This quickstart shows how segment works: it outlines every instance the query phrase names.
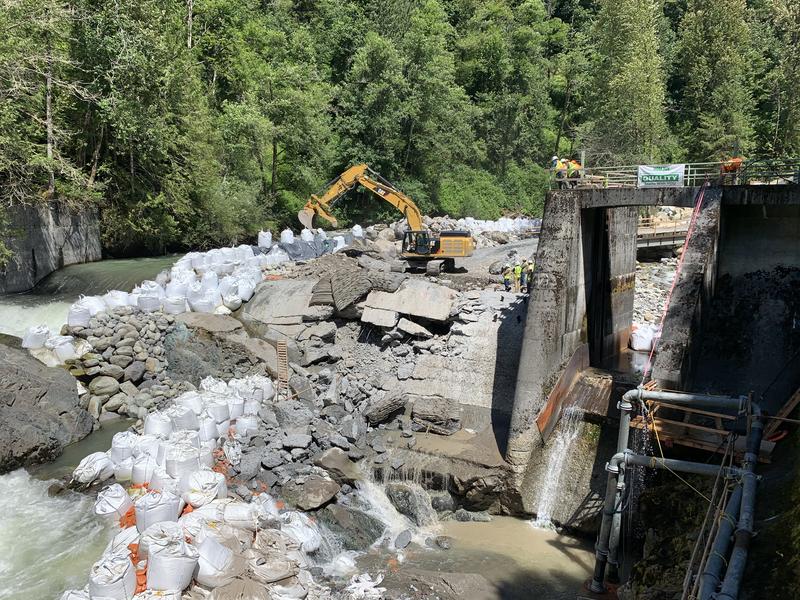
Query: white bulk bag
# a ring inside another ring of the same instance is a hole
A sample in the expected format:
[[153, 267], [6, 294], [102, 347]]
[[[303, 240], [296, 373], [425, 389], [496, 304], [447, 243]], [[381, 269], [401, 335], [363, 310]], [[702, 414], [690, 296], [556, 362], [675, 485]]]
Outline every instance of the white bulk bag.
[[130, 556], [130, 550], [128, 546], [133, 543], [138, 543], [140, 535], [135, 526], [130, 526], [119, 531], [108, 544], [103, 554], [110, 555], [112, 554], [126, 556]]
[[217, 433], [218, 437], [227, 436], [229, 432], [230, 426], [231, 426], [230, 419], [217, 423]]
[[212, 392], [219, 394], [226, 394], [228, 391], [228, 387], [226, 383], [220, 379], [215, 378], [212, 376], [207, 376], [200, 381], [200, 390]]
[[234, 294], [230, 294], [223, 296], [223, 304], [227, 309], [231, 311], [235, 311], [239, 309], [242, 304], [242, 298]]
[[243, 566], [236, 568], [233, 551], [211, 536], [206, 536], [198, 547], [199, 558], [197, 568], [195, 572], [195, 580], [201, 585], [213, 588], [224, 586], [230, 583], [241, 570]]
[[162, 300], [161, 305], [164, 313], [175, 315], [187, 312], [187, 304], [184, 297], [167, 296]]
[[169, 280], [169, 271], [163, 270], [156, 275], [155, 281], [158, 285], [162, 287], [166, 285]]
[[196, 414], [202, 414], [204, 407], [203, 399], [199, 393], [195, 391], [188, 391], [178, 396], [175, 400], [175, 404], [181, 405], [190, 409]]
[[243, 415], [244, 405], [244, 401], [241, 397], [235, 396], [230, 396], [228, 400], [229, 411], [231, 419], [237, 419]]
[[136, 576], [134, 566], [128, 556], [118, 555], [103, 556], [91, 569], [89, 576], [89, 593], [91, 598], [122, 600], [128, 600], [132, 598], [136, 589]]
[[214, 440], [219, 436], [217, 424], [216, 420], [209, 414], [205, 413], [199, 416], [200, 429], [199, 430], [199, 439], [204, 442]]
[[182, 509], [182, 504], [179, 497], [169, 492], [157, 491], [153, 490], [142, 496], [134, 502], [136, 518], [136, 524], [137, 528], [140, 532], [144, 532], [147, 528], [156, 523], [167, 521], [177, 521], [179, 515]]
[[316, 231], [315, 238], [317, 238], [320, 240], [327, 240], [327, 234], [322, 228], [318, 228]]
[[[237, 286], [237, 281], [234, 277], [230, 276], [224, 276], [219, 282], [217, 290], [222, 297], [229, 294], [233, 288]], [[236, 293], [235, 291], [232, 293]]]
[[239, 280], [238, 289], [238, 295], [242, 301], [246, 302], [250, 300], [254, 294], [256, 283], [249, 279]]
[[305, 242], [313, 242], [314, 240], [314, 236], [312, 232], [308, 229], [307, 228], [303, 228], [300, 235], [301, 240]]
[[79, 302], [83, 305], [88, 308], [91, 316], [94, 316], [99, 313], [107, 310], [107, 306], [102, 297], [98, 296], [85, 296], [80, 298]]
[[339, 251], [343, 249], [346, 245], [345, 237], [341, 236], [335, 236], [333, 239], [334, 243], [335, 241], [335, 246], [333, 250], [334, 253]]
[[165, 294], [166, 298], [185, 298], [187, 293], [188, 287], [191, 281], [185, 278], [174, 278], [165, 286]]
[[74, 342], [74, 338], [71, 336], [52, 336], [45, 343], [45, 347], [52, 350], [57, 359], [62, 363], [79, 358], [77, 354]]
[[251, 246], [244, 244], [237, 246], [236, 251], [237, 259], [241, 262], [245, 262], [249, 258], [253, 257], [253, 250]]
[[213, 313], [219, 302], [219, 294], [215, 291], [203, 293], [205, 294], [199, 298], [188, 301], [193, 312], [204, 313]]
[[646, 324], [637, 326], [631, 333], [630, 340], [631, 349], [638, 351], [651, 351], [658, 329], [656, 326]]
[[141, 535], [139, 542], [139, 554], [140, 558], [145, 559], [151, 555], [164, 550], [172, 546], [184, 543], [185, 535], [183, 528], [177, 521], [162, 521], [149, 526]]
[[147, 576], [147, 588], [153, 590], [183, 590], [189, 586], [198, 561], [198, 554], [197, 549], [186, 543], [173, 545], [161, 551], [151, 554], [148, 559]]
[[288, 254], [278, 246], [276, 244], [270, 251], [267, 256], [266, 265], [277, 265], [289, 261], [290, 259]]
[[[298, 563], [290, 558], [282, 552], [271, 549], [263, 551], [249, 550], [245, 551], [244, 556], [247, 559], [249, 572], [253, 579], [264, 584], [274, 583], [292, 577], [298, 573]], [[288, 598], [287, 596], [281, 595], [280, 598]]]
[[141, 311], [149, 313], [160, 310], [161, 306], [161, 297], [155, 295], [151, 295], [139, 295], [137, 302], [137, 306]]
[[237, 253], [236, 248], [230, 247], [225, 247], [220, 249], [224, 261], [234, 261], [237, 257]]
[[256, 382], [262, 392], [262, 400], [267, 401], [271, 400], [275, 396], [275, 391], [273, 383], [271, 379], [262, 376], [258, 376]]
[[261, 230], [258, 235], [258, 247], [270, 247], [272, 244], [272, 233], [269, 231], [265, 231]]
[[163, 492], [168, 492], [178, 496], [180, 495], [179, 484], [178, 480], [169, 476], [164, 468], [158, 467], [154, 472], [150, 483], [148, 487], [149, 490], [159, 490]]
[[166, 471], [172, 477], [179, 480], [200, 469], [200, 453], [199, 449], [191, 445], [184, 443], [170, 445], [167, 449], [166, 456]]
[[181, 496], [184, 501], [195, 508], [205, 505], [216, 499], [222, 499], [227, 497], [227, 488], [224, 475], [211, 470], [204, 469], [195, 472], [180, 481], [180, 485], [182, 492]]
[[37, 326], [32, 326], [27, 329], [22, 339], [21, 347], [28, 349], [35, 349], [44, 347], [47, 340], [50, 336], [50, 329], [45, 325], [41, 325]]
[[138, 441], [139, 437], [137, 434], [131, 431], [123, 431], [115, 434], [112, 438], [110, 457], [115, 464], [133, 456], [133, 450]]
[[147, 454], [144, 454], [133, 459], [131, 474], [131, 482], [135, 485], [142, 485], [150, 482], [158, 465], [157, 459]]
[[131, 480], [132, 474], [133, 459], [132, 457], [116, 463], [115, 462], [114, 475], [115, 480], [119, 482], [127, 482]]
[[363, 228], [359, 225], [357, 224], [353, 226], [351, 230], [353, 237], [358, 238], [362, 238], [364, 237]]
[[133, 449], [133, 456], [138, 457], [143, 455], [147, 455], [158, 458], [159, 440], [157, 436], [150, 434], [145, 434], [138, 437]]
[[230, 409], [227, 401], [225, 397], [219, 397], [214, 399], [213, 399], [206, 403], [205, 408], [207, 412], [214, 420], [217, 424], [230, 418]]
[[157, 411], [146, 415], [144, 426], [144, 433], [153, 435], [162, 438], [168, 438], [174, 430], [172, 420], [169, 415]]
[[210, 468], [214, 466], [215, 462], [214, 455], [214, 451], [217, 447], [216, 439], [202, 442], [201, 445], [199, 459], [201, 467], [205, 467]]
[[205, 293], [202, 283], [199, 281], [195, 281], [190, 283], [187, 287], [186, 294], [186, 298], [189, 303], [193, 302], [203, 297]]
[[201, 281], [202, 289], [205, 291], [216, 291], [218, 287], [219, 280], [216, 272], [212, 271], [208, 271], [203, 274]]
[[183, 429], [197, 430], [199, 426], [196, 413], [191, 409], [185, 406], [177, 405], [173, 405], [166, 410], [165, 413], [172, 421], [173, 426], [176, 431]]
[[312, 553], [319, 549], [322, 542], [322, 538], [318, 530], [313, 524], [308, 517], [301, 513], [293, 511], [285, 513], [282, 517], [283, 523], [280, 530], [301, 545], [302, 550], [308, 554]]
[[255, 415], [244, 415], [236, 419], [236, 433], [241, 436], [245, 436], [258, 430], [260, 419]]
[[204, 269], [207, 264], [207, 255], [204, 253], [194, 253], [191, 257], [191, 267], [195, 269]]
[[102, 298], [109, 310], [122, 307], [128, 306], [130, 301], [129, 293], [121, 290], [112, 290], [104, 294]]
[[195, 430], [180, 430], [173, 433], [170, 437], [170, 445], [179, 444], [186, 444], [194, 447], [198, 449], [200, 448], [200, 441], [199, 432]]
[[280, 237], [280, 243], [285, 244], [290, 244], [294, 243], [294, 234], [291, 230], [287, 228], [281, 232]]
[[218, 266], [216, 270], [219, 274], [223, 275], [227, 275], [232, 274], [236, 267], [235, 261], [231, 260], [225, 260], [222, 264]]
[[148, 280], [144, 280], [138, 287], [142, 295], [146, 295], [155, 296], [159, 298], [164, 298], [165, 294], [164, 288], [158, 283], [156, 281]]
[[248, 503], [234, 501], [224, 504], [221, 509], [223, 522], [233, 527], [254, 531], [258, 528], [259, 516], [259, 512], [256, 506]]
[[118, 519], [124, 516], [133, 505], [132, 501], [126, 490], [120, 485], [115, 483], [99, 492], [94, 505], [95, 513], [102, 516], [110, 516]]
[[97, 452], [89, 455], [82, 460], [74, 471], [72, 477], [76, 482], [87, 484], [97, 481], [103, 481], [111, 477], [114, 472], [114, 465], [106, 452]]
[[260, 400], [252, 399], [248, 399], [244, 401], [243, 411], [244, 416], [257, 415], [261, 408], [262, 404]]

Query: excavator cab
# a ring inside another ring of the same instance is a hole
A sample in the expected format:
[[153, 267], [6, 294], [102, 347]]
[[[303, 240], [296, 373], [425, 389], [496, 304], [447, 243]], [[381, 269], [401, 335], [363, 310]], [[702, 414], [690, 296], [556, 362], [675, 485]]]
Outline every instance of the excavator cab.
[[409, 230], [404, 233], [402, 248], [402, 254], [412, 254], [426, 256], [435, 251], [435, 241], [431, 236], [430, 232], [426, 231], [413, 231]]

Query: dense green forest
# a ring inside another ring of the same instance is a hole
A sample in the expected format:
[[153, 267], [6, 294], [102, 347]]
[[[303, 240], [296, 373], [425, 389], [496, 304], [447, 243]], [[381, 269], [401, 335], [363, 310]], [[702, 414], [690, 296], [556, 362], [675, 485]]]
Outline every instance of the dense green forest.
[[[552, 154], [575, 156], [584, 149], [589, 165], [800, 154], [800, 2], [793, 0], [281, 0], [0, 0], [0, 205], [54, 198], [78, 205], [97, 203], [102, 209], [104, 246], [116, 255], [247, 241], [260, 227], [296, 226], [293, 215], [309, 195], [351, 163], [364, 161], [402, 188], [428, 213], [495, 218], [506, 212], [540, 213]], [[386, 210], [365, 195], [349, 202], [354, 219], [358, 207]]]

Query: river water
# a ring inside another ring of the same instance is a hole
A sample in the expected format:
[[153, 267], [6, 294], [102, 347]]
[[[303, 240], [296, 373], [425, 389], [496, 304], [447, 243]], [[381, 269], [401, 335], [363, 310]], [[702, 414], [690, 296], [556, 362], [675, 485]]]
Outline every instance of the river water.
[[53, 273], [43, 280], [30, 292], [0, 296], [0, 333], [21, 337], [29, 326], [45, 324], [56, 334], [66, 321], [70, 305], [76, 301], [80, 295], [98, 295], [113, 289], [129, 291], [143, 280], [154, 278], [160, 271], [171, 266], [177, 259], [176, 254], [162, 257], [108, 260], [65, 267]]
[[112, 527], [94, 514], [92, 497], [68, 491], [53, 498], [47, 493], [53, 478], [71, 473], [83, 457], [93, 452], [107, 450], [115, 433], [129, 427], [131, 422], [126, 419], [105, 424], [101, 429], [79, 442], [68, 447], [59, 459], [52, 463], [35, 467], [28, 471], [22, 469], [0, 476], [0, 600], [56, 600], [65, 589], [81, 588], [85, 585], [90, 567], [99, 558], [112, 535]]

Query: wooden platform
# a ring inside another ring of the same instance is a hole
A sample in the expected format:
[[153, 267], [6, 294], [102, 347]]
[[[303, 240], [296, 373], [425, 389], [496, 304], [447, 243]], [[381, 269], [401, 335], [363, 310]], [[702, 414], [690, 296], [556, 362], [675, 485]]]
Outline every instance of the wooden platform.
[[[740, 419], [731, 415], [655, 401], [648, 401], [652, 423], [647, 423], [640, 415], [631, 420], [631, 427], [642, 429], [648, 428], [657, 430], [660, 443], [668, 447], [677, 445], [699, 449], [711, 452], [724, 453], [731, 427]], [[770, 462], [771, 454], [775, 444], [764, 439], [761, 444], [759, 462]], [[734, 455], [742, 456], [746, 449], [746, 436], [739, 436], [734, 445]]]

